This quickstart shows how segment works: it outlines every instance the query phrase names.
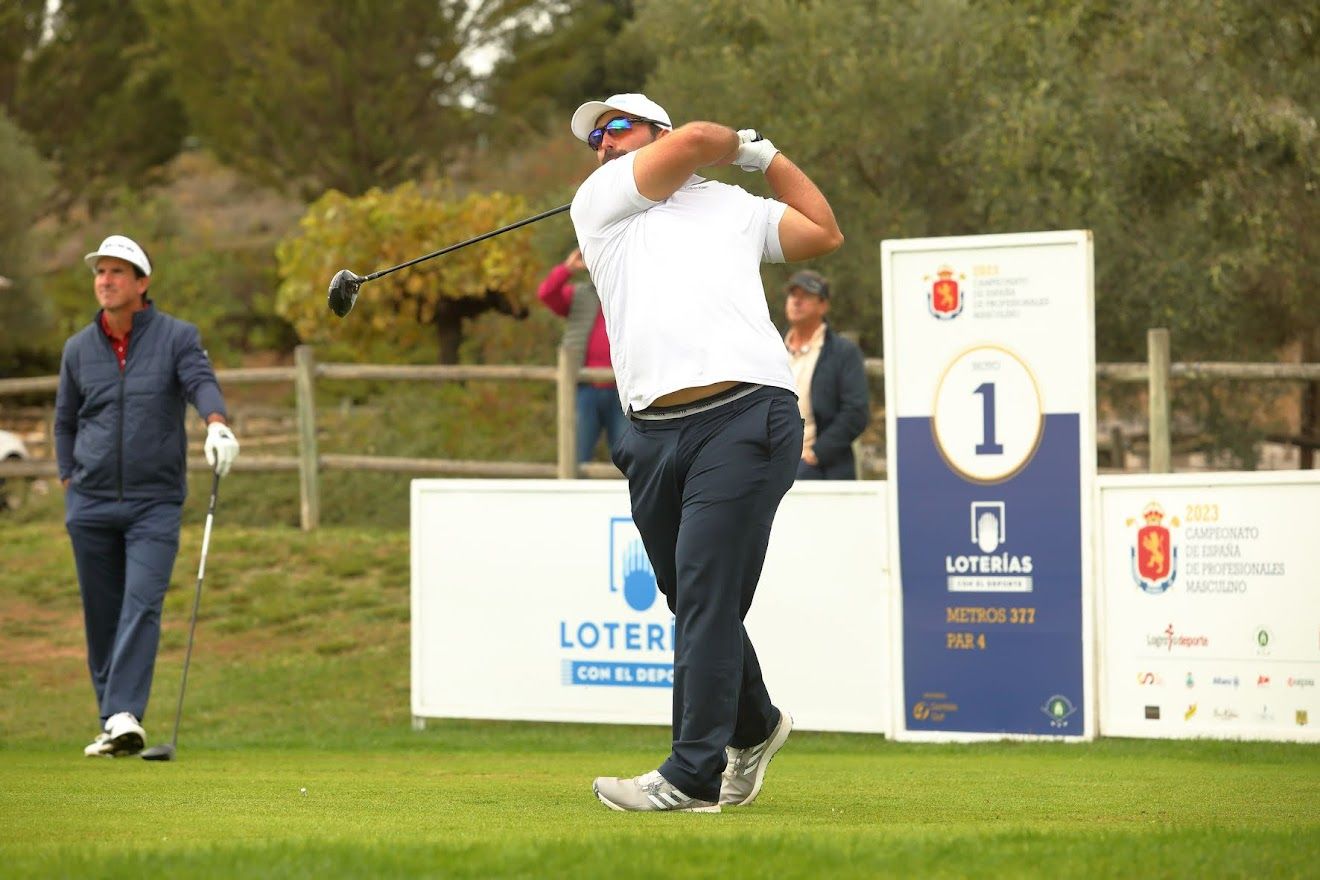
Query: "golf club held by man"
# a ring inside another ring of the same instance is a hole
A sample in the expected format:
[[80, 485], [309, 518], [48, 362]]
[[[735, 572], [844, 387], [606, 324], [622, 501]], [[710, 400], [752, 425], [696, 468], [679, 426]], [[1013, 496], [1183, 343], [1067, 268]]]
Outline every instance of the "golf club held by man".
[[217, 477], [227, 474], [240, 445], [227, 424], [224, 398], [196, 327], [157, 309], [149, 295], [154, 267], [144, 248], [127, 236], [111, 235], [84, 258], [93, 275], [93, 292], [100, 307], [92, 321], [68, 339], [62, 353], [54, 426], [59, 473], [65, 492], [66, 520], [83, 606], [89, 670], [99, 710], [99, 731], [83, 752], [90, 757], [118, 757], [140, 753], [146, 740], [143, 725], [159, 646], [161, 610], [178, 549], [182, 509], [187, 489], [186, 405], [190, 402], [206, 424], [205, 454]]

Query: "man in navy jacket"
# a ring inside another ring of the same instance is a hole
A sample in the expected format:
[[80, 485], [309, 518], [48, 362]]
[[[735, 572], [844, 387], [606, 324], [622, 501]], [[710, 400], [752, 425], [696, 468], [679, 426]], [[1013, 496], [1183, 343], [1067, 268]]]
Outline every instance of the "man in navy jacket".
[[60, 477], [66, 492], [66, 518], [83, 602], [89, 668], [98, 703], [102, 730], [83, 752], [89, 757], [133, 755], [141, 751], [146, 737], [142, 727], [159, 643], [161, 609], [177, 552], [182, 506], [186, 493], [186, 403], [192, 403], [207, 422], [206, 458], [222, 477], [238, 453], [238, 443], [227, 425], [224, 401], [196, 327], [157, 310], [147, 295], [153, 267], [144, 250], [131, 239], [113, 234], [84, 259], [94, 272], [94, 291], [101, 308], [90, 324], [67, 340], [62, 357], [55, 418], [55, 438]]
[[785, 311], [790, 327], [785, 340], [798, 390], [799, 411], [804, 421], [804, 443], [796, 479], [855, 479], [857, 471], [851, 445], [866, 427], [870, 418], [869, 393], [861, 352], [853, 342], [835, 333], [825, 321], [830, 305], [830, 289], [827, 280], [816, 271], [802, 270], [793, 274], [785, 287], [786, 299]]

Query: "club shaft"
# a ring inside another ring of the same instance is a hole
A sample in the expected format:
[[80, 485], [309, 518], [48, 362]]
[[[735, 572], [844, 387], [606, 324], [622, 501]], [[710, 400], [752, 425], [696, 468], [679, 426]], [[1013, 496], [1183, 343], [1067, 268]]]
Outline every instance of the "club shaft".
[[220, 479], [219, 472], [214, 472], [202, 542], [199, 567], [187, 642], [181, 676], [179, 696], [171, 741], [171, 747], [176, 748], [186, 687], [186, 683], [194, 641], [207, 555], [217, 499]]
[[419, 263], [448, 253], [563, 212], [570, 208], [572, 204], [567, 204], [524, 219], [500, 228], [411, 260], [393, 267], [375, 272], [365, 277], [363, 281], [370, 281]]

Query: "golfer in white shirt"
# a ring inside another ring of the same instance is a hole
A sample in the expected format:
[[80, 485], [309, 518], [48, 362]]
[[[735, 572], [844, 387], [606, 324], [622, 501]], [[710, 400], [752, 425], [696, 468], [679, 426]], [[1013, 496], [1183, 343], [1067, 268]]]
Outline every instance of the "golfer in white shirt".
[[[753, 647], [742, 623], [755, 593], [777, 505], [794, 480], [802, 445], [802, 424], [784, 344], [770, 319], [758, 264], [811, 259], [838, 249], [844, 239], [825, 197], [807, 176], [757, 132], [697, 121], [674, 129], [667, 111], [641, 94], [625, 94], [583, 104], [572, 117], [572, 131], [595, 151], [601, 166], [580, 186], [570, 209], [579, 245], [602, 302], [621, 402], [630, 422], [612, 455], [629, 482], [633, 517], [676, 623], [672, 752], [657, 770], [632, 778], [600, 777], [592, 786], [599, 799], [612, 809], [706, 811], [750, 803], [759, 794], [767, 764], [791, 732], [792, 718], [771, 703]], [[699, 168], [731, 164], [765, 174], [774, 200], [695, 175]]]

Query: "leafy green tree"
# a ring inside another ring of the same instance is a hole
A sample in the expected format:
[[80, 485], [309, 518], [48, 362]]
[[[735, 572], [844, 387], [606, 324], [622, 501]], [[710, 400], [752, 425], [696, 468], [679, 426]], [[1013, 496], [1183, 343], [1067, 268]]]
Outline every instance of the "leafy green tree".
[[12, 114], [15, 94], [21, 69], [31, 53], [38, 47], [45, 18], [46, 0], [8, 0], [0, 8], [0, 108]]
[[122, 0], [61, 0], [44, 24], [51, 32], [33, 48], [33, 12], [28, 3], [4, 13], [10, 31], [28, 39], [28, 46], [6, 47], [22, 54], [11, 106], [15, 120], [32, 135], [41, 154], [53, 162], [59, 183], [58, 206], [65, 207], [85, 199], [95, 210], [114, 186], [141, 186], [154, 170], [178, 153], [185, 131], [185, 119], [156, 46], [135, 3]]
[[[964, 183], [949, 171], [945, 156], [970, 110], [962, 95], [972, 88], [976, 73], [966, 61], [966, 46], [975, 45], [973, 20], [960, 0], [877, 4], [868, 0], [788, 3], [781, 0], [749, 0], [745, 2], [639, 2], [636, 23], [624, 34], [624, 44], [649, 48], [658, 60], [646, 92], [667, 108], [676, 123], [705, 118], [739, 128], [757, 128], [777, 144], [818, 183], [830, 201], [848, 240], [841, 250], [811, 265], [831, 277], [839, 294], [832, 309], [839, 327], [860, 331], [866, 351], [879, 353], [881, 317], [879, 243], [885, 237], [975, 231], [959, 210]], [[759, 177], [734, 170], [710, 173], [753, 191], [768, 193]], [[777, 287], [789, 269], [767, 268], [768, 288]], [[782, 301], [772, 293], [772, 315], [782, 315]]]
[[[1090, 227], [1096, 235], [1098, 345], [1102, 359], [1138, 355], [1148, 326], [1170, 326], [1181, 357], [1250, 358], [1320, 332], [1320, 311], [1313, 307], [1317, 278], [1317, 161], [1318, 15], [1313, 3], [1203, 0], [1174, 5], [1151, 0], [1093, 0], [1068, 4], [1003, 0], [838, 0], [707, 2], [685, 0], [639, 0], [636, 21], [623, 35], [625, 45], [647, 47], [658, 60], [646, 87], [678, 120], [704, 118], [763, 130], [821, 184], [840, 218], [849, 243], [817, 267], [837, 279], [839, 323], [861, 329], [867, 350], [880, 351], [879, 243], [884, 238]], [[760, 181], [725, 171], [726, 178], [754, 189]]]
[[524, 138], [514, 136], [525, 126], [547, 127], [559, 134], [567, 127], [567, 115], [585, 100], [640, 90], [654, 64], [648, 52], [627, 42], [621, 33], [634, 17], [633, 0], [564, 0], [556, 14], [527, 20], [512, 34], [503, 53], [481, 85], [482, 100], [494, 111], [487, 121], [497, 153], [501, 144], [508, 143], [519, 150]]
[[28, 137], [0, 109], [0, 177], [5, 183], [0, 189], [0, 277], [5, 278], [0, 283], [0, 375], [15, 376], [36, 370], [42, 372], [52, 369], [50, 314], [34, 280], [31, 229], [52, 182], [49, 171]]
[[233, 0], [223, 3], [196, 3], [191, 0], [139, 0], [165, 53], [177, 87], [187, 107], [194, 133], [226, 162], [262, 181], [311, 198], [330, 187], [355, 196], [374, 186], [390, 186], [412, 178], [429, 165], [443, 166], [472, 135], [471, 112], [465, 108], [476, 86], [467, 62], [474, 51], [500, 41], [517, 22], [546, 5], [545, 0], [418, 0], [320, 2], [316, 0]]
[[[969, 214], [991, 225], [1087, 226], [1097, 231], [1097, 329], [1104, 356], [1139, 357], [1147, 326], [1170, 326], [1181, 353], [1204, 357], [1268, 357], [1283, 344], [1316, 335], [1320, 316], [1305, 300], [1320, 278], [1315, 262], [1315, 236], [1306, 233], [1320, 221], [1315, 193], [1320, 154], [1315, 122], [1317, 65], [1314, 10], [1275, 4], [1269, 15], [1255, 2], [1195, 2], [1173, 5], [1135, 0], [1131, 2], [1079, 4], [1066, 14], [1036, 15], [1016, 42], [1038, 50], [1010, 65], [988, 66], [979, 81], [1002, 99], [974, 134], [957, 141], [951, 156], [978, 185], [969, 191]], [[999, 34], [992, 54], [1001, 60], [1010, 53], [1010, 35]], [[1005, 16], [1012, 4], [1002, 3], [996, 11]]]
[[520, 318], [527, 316], [541, 267], [533, 257], [529, 236], [520, 229], [362, 285], [358, 305], [344, 320], [327, 310], [327, 285], [337, 270], [348, 267], [361, 275], [405, 261], [521, 219], [531, 213], [522, 198], [495, 193], [454, 200], [445, 193], [430, 194], [411, 182], [388, 191], [373, 189], [355, 199], [333, 190], [312, 204], [301, 221], [299, 231], [282, 242], [277, 249], [280, 281], [276, 310], [293, 324], [300, 338], [324, 345], [338, 357], [395, 359], [437, 349], [440, 363], [457, 363], [464, 321], [493, 310]]

